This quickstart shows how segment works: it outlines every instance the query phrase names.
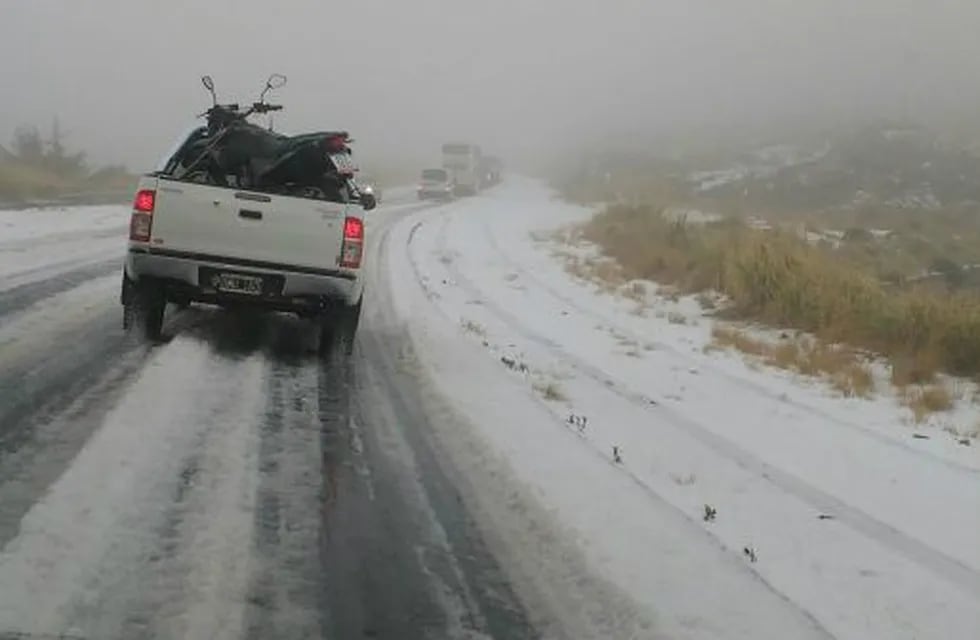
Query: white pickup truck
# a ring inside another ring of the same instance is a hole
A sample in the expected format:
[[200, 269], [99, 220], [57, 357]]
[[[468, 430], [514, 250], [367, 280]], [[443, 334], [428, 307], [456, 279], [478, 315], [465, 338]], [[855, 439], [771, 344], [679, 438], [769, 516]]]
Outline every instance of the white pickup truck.
[[120, 299], [124, 307], [124, 328], [138, 330], [151, 341], [160, 337], [166, 304], [206, 303], [229, 308], [249, 307], [296, 314], [319, 321], [321, 350], [340, 339], [349, 355], [359, 320], [364, 285], [362, 274], [365, 240], [364, 211], [374, 205], [351, 199], [348, 192], [341, 197], [318, 194], [283, 195], [272, 190], [254, 190], [209, 184], [194, 174], [181, 175], [182, 155], [207, 133], [205, 127], [196, 127], [181, 139], [156, 170], [141, 177], [134, 197]]

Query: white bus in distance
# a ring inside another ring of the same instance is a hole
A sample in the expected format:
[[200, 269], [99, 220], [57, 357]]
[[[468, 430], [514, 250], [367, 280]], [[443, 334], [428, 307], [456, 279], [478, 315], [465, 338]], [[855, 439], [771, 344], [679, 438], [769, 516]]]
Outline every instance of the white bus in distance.
[[447, 143], [442, 145], [443, 167], [452, 172], [457, 195], [463, 196], [468, 195], [475, 195], [479, 190], [482, 184], [481, 157], [481, 151], [478, 145], [463, 143]]

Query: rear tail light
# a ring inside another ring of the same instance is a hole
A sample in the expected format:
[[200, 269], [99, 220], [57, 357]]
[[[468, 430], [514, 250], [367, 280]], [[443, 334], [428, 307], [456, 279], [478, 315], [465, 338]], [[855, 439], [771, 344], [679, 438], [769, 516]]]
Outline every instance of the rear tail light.
[[134, 201], [130, 224], [130, 240], [140, 242], [149, 242], [152, 228], [152, 217], [155, 206], [155, 190], [142, 189], [137, 192]]
[[152, 214], [155, 206], [155, 190], [144, 189], [138, 191], [134, 199], [133, 210], [139, 212]]
[[347, 217], [344, 222], [343, 237], [343, 241], [341, 249], [340, 266], [346, 268], [359, 268], [362, 260], [364, 235], [364, 224], [362, 219], [354, 217]]
[[352, 217], [346, 217], [344, 225], [344, 239], [362, 241], [363, 239], [363, 222], [360, 218]]

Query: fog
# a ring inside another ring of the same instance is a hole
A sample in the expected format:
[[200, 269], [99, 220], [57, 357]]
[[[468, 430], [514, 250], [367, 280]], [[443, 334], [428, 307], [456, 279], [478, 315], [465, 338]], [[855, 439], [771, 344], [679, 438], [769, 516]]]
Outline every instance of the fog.
[[980, 105], [980, 39], [976, 35], [980, 6], [975, 0], [417, 0], [272, 0], [170, 0], [0, 0], [0, 86], [4, 86], [0, 120], [0, 140], [5, 144], [20, 123], [46, 127], [56, 115], [69, 133], [68, 146], [85, 149], [96, 162], [126, 162], [132, 169], [146, 170], [209, 103], [199, 76], [209, 73], [225, 101], [253, 99], [269, 72], [283, 72], [290, 81], [273, 98], [286, 106], [274, 124], [284, 131], [336, 128], [351, 130], [362, 158], [381, 163], [415, 163], [437, 158], [438, 144], [447, 139], [472, 140], [508, 159], [524, 159], [577, 138], [626, 132], [641, 136], [680, 130], [705, 131], [781, 122], [834, 121], [871, 115], [908, 116], [938, 123], [971, 117]]

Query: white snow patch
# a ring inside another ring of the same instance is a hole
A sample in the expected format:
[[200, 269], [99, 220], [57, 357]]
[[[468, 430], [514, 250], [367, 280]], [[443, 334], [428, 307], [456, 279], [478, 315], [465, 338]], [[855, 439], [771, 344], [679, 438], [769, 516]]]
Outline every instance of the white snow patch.
[[19, 210], [0, 210], [0, 248], [14, 241], [33, 240], [56, 234], [62, 235], [85, 235], [95, 231], [113, 230], [127, 224], [130, 211], [128, 207], [119, 205], [65, 207]]
[[90, 264], [118, 258], [122, 269], [122, 258], [125, 252], [129, 211], [125, 206], [106, 206], [78, 207], [17, 211], [0, 211], [0, 289], [6, 289], [46, 278]]

